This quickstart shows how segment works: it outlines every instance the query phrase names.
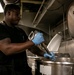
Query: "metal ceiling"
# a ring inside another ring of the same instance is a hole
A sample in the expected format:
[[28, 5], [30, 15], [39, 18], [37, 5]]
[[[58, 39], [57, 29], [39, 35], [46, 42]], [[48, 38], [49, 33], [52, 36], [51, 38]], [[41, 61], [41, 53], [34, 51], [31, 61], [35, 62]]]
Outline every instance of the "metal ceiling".
[[28, 10], [30, 11], [28, 12], [32, 12], [30, 13], [35, 12], [36, 13], [31, 23], [31, 25], [37, 28], [42, 28], [42, 27], [46, 28], [47, 31], [49, 27], [49, 25], [51, 30], [57, 26], [58, 26], [58, 24], [64, 23], [62, 22], [66, 20], [66, 14], [70, 4], [74, 1], [72, 0], [21, 0], [22, 3], [23, 1], [23, 11], [24, 9], [24, 8]]
[[29, 10], [29, 12], [35, 12], [36, 13], [33, 20], [32, 19], [32, 24], [35, 26], [43, 25], [48, 26], [45, 28], [49, 28], [49, 24], [50, 25], [50, 29], [52, 29], [52, 28], [57, 26], [58, 22], [62, 22], [63, 18], [63, 13], [64, 15], [64, 19], [65, 17], [65, 15], [67, 11], [70, 4], [70, 2], [71, 4], [73, 0], [3, 0], [5, 4], [10, 3], [17, 3], [21, 2], [19, 3], [23, 5], [23, 9], [22, 7], [23, 10], [21, 11], [25, 10]]

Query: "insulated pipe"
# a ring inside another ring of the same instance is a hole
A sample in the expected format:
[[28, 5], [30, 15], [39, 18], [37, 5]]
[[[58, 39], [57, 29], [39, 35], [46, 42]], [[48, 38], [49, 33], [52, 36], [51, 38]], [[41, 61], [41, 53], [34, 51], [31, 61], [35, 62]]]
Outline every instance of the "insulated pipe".
[[43, 1], [31, 0], [21, 0], [22, 3], [30, 3], [37, 4], [41, 4], [42, 2]]
[[3, 0], [3, 1], [5, 5], [13, 3], [19, 3], [21, 1], [19, 0]]

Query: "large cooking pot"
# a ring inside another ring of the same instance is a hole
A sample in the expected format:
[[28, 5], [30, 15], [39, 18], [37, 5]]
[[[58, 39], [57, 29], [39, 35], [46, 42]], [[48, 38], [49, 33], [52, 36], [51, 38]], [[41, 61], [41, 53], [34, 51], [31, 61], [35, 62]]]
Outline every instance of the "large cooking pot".
[[55, 61], [51, 61], [47, 59], [44, 58], [36, 60], [35, 63], [36, 61], [36, 66], [35, 75], [73, 75], [73, 67], [74, 63], [73, 63], [71, 58], [66, 58], [62, 57], [64, 58], [57, 58], [57, 60]]

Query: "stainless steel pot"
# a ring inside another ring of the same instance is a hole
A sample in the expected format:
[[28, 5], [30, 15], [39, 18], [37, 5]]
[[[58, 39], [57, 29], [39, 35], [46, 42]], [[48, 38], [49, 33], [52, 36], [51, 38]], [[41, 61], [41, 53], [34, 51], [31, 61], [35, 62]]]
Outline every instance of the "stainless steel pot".
[[56, 62], [54, 63], [53, 74], [51, 75], [73, 75], [73, 63], [69, 62]]
[[56, 62], [50, 61], [47, 59], [40, 59], [36, 60], [36, 70], [34, 71], [36, 71], [35, 74], [36, 75], [73, 75], [73, 67], [74, 63], [73, 63], [71, 58], [66, 58], [62, 57], [64, 58], [60, 58], [55, 61]]

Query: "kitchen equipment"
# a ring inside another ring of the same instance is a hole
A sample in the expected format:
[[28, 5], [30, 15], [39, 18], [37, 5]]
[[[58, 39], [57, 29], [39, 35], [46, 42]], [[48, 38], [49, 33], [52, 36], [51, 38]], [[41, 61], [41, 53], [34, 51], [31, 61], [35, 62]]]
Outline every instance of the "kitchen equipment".
[[36, 66], [35, 75], [73, 75], [73, 71], [74, 65], [73, 67], [74, 64], [71, 58], [63, 58], [57, 59], [55, 62], [51, 61], [47, 60], [49, 59], [41, 58], [43, 59], [39, 59], [34, 62], [36, 62]]
[[57, 61], [58, 58], [64, 58], [62, 57], [67, 58], [65, 57], [70, 58], [70, 54], [68, 53], [55, 53], [55, 57]]
[[52, 75], [53, 71], [52, 73], [54, 66], [54, 62], [48, 60], [48, 59], [43, 58], [41, 59], [35, 60], [36, 66], [35, 64], [36, 68], [35, 67], [36, 71], [35, 69], [35, 75]]
[[28, 60], [27, 59], [29, 67], [32, 69], [32, 75], [35, 75], [35, 60], [42, 58], [38, 56], [27, 56]]
[[45, 44], [46, 43], [42, 43], [42, 45], [45, 51], [49, 54], [52, 54], [50, 52]]
[[59, 47], [61, 43], [62, 38], [62, 34], [63, 33], [59, 32], [56, 34], [55, 35], [48, 44], [47, 47], [49, 51], [58, 52]]
[[[33, 39], [35, 35], [38, 31], [31, 31], [31, 32], [28, 37], [29, 40], [32, 40]], [[44, 42], [42, 43], [41, 43], [40, 47], [41, 45], [43, 47], [46, 52], [50, 54], [50, 52]], [[38, 46], [39, 48], [39, 45], [36, 45]]]
[[71, 3], [73, 4], [70, 4], [67, 15], [67, 21], [69, 32], [71, 37], [74, 37], [74, 2]]

